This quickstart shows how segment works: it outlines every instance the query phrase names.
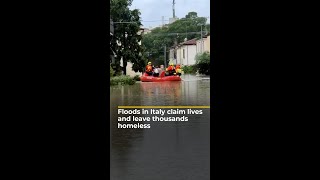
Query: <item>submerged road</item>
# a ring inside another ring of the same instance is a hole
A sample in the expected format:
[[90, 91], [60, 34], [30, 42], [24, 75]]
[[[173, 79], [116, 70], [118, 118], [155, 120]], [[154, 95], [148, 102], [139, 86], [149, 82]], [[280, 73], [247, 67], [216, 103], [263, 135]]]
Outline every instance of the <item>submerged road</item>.
[[[142, 105], [149, 106], [173, 106], [177, 105], [206, 106], [210, 106], [210, 78], [206, 77], [198, 77], [191, 75], [182, 75], [182, 82], [144, 82], [126, 86], [110, 86], [111, 98], [110, 106], [111, 116], [111, 138], [110, 161], [111, 180], [210, 180], [210, 114], [209, 109], [201, 109], [203, 114], [197, 114], [187, 115], [189, 120], [182, 122], [175, 121], [167, 122], [150, 122], [150, 128], [122, 129], [118, 129], [118, 106], [138, 106]], [[185, 114], [179, 114], [178, 118]], [[161, 114], [155, 116], [162, 117]]]

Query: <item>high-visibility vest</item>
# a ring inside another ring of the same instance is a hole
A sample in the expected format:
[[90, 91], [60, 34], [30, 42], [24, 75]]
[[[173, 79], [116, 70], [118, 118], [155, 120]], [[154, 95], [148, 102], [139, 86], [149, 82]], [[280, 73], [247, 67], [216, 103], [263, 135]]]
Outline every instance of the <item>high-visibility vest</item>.
[[147, 65], [146, 70], [147, 72], [151, 72], [152, 70], [152, 66], [151, 65]]

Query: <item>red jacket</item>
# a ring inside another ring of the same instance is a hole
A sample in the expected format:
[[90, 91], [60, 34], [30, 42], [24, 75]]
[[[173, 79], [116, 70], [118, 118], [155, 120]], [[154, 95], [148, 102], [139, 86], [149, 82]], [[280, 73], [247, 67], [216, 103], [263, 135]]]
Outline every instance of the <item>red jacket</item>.
[[174, 66], [169, 66], [168, 69], [168, 71], [170, 71], [174, 70]]
[[148, 72], [152, 72], [152, 68], [153, 69], [151, 65], [147, 65], [146, 68], [147, 73]]

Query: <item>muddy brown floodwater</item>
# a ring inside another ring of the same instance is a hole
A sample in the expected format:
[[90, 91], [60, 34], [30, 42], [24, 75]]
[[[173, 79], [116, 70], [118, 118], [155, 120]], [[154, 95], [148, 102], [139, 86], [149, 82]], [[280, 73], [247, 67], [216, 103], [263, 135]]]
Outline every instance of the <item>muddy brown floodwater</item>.
[[119, 105], [127, 106], [130, 105], [159, 105], [164, 106], [168, 105], [172, 106], [177, 105], [193, 105], [210, 106], [210, 77], [199, 77], [192, 75], [182, 75], [183, 82], [139, 82], [133, 85], [121, 86], [110, 86], [111, 100], [110, 104], [111, 118], [110, 124], [111, 130], [110, 169], [111, 173], [111, 180], [210, 180], [210, 109], [203, 109], [203, 115], [188, 115], [190, 121], [184, 122], [151, 122], [151, 128], [147, 129], [118, 129], [118, 116], [117, 111]]

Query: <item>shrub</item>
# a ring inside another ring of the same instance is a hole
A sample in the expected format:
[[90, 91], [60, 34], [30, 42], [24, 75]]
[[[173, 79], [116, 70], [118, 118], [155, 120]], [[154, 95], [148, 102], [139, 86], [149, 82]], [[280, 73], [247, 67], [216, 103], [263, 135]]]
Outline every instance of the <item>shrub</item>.
[[110, 85], [119, 85], [117, 84], [126, 85], [131, 85], [135, 84], [136, 80], [135, 80], [129, 76], [121, 75], [122, 76], [117, 76], [110, 78]]
[[113, 77], [115, 73], [115, 72], [110, 64], [110, 77]]
[[136, 81], [140, 81], [140, 76], [138, 75], [136, 75], [132, 78]]
[[182, 69], [185, 74], [195, 74], [197, 70], [196, 66], [195, 65], [192, 65], [188, 66], [183, 66]]
[[116, 78], [110, 78], [110, 85], [118, 85], [119, 82], [118, 81]]
[[210, 56], [209, 52], [203, 52], [205, 53], [200, 53], [196, 55], [196, 67], [200, 74], [204, 74], [209, 75], [210, 73]]

